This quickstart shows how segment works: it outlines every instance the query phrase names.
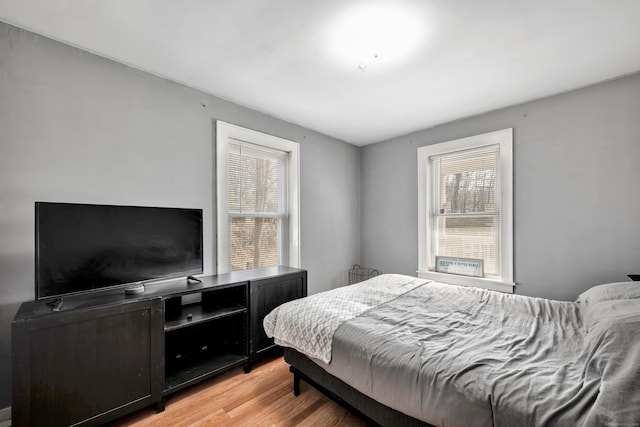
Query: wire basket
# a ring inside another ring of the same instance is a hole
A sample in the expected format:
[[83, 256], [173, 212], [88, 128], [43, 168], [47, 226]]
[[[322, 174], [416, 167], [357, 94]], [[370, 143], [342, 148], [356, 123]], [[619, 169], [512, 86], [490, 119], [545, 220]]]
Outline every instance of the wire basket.
[[349, 284], [357, 283], [371, 278], [381, 274], [380, 270], [369, 268], [361, 268], [358, 264], [354, 264], [349, 271]]

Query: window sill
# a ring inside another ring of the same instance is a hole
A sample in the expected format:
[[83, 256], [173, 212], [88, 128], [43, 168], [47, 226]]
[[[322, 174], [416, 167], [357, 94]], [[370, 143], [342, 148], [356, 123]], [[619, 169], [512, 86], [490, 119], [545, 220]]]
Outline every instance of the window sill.
[[428, 271], [421, 271], [417, 271], [419, 278], [427, 279], [442, 283], [476, 287], [509, 293], [514, 293], [515, 283], [492, 279], [466, 276]]

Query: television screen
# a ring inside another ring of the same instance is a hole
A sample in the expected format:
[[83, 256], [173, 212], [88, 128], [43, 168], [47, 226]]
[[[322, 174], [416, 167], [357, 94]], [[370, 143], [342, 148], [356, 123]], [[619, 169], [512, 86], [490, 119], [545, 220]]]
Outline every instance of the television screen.
[[203, 273], [202, 209], [194, 209], [37, 202], [36, 202], [36, 299], [42, 299], [100, 290], [142, 282]]

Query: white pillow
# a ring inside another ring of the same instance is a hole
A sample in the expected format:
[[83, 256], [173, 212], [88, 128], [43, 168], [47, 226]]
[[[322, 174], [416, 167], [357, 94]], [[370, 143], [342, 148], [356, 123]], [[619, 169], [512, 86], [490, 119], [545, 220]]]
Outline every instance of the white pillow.
[[583, 304], [593, 304], [604, 301], [640, 298], [640, 282], [634, 281], [627, 281], [625, 282], [617, 282], [599, 285], [593, 287], [582, 293], [577, 297], [576, 302]]
[[580, 307], [583, 319], [583, 323], [587, 333], [593, 335], [599, 335], [606, 333], [621, 334], [623, 330], [628, 335], [631, 331], [634, 336], [633, 343], [640, 337], [640, 299], [636, 298], [630, 299], [621, 299], [605, 301], [601, 301], [597, 303], [591, 303]]

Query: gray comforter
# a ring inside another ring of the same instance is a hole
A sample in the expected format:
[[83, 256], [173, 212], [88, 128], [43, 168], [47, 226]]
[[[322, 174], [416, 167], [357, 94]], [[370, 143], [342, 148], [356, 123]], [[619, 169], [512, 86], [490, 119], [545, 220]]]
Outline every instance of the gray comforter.
[[547, 300], [437, 283], [427, 283], [344, 322], [334, 331], [331, 363], [317, 362], [326, 370], [365, 394], [388, 406], [436, 426], [490, 426], [593, 425], [640, 426], [640, 299], [606, 301], [590, 304]]

